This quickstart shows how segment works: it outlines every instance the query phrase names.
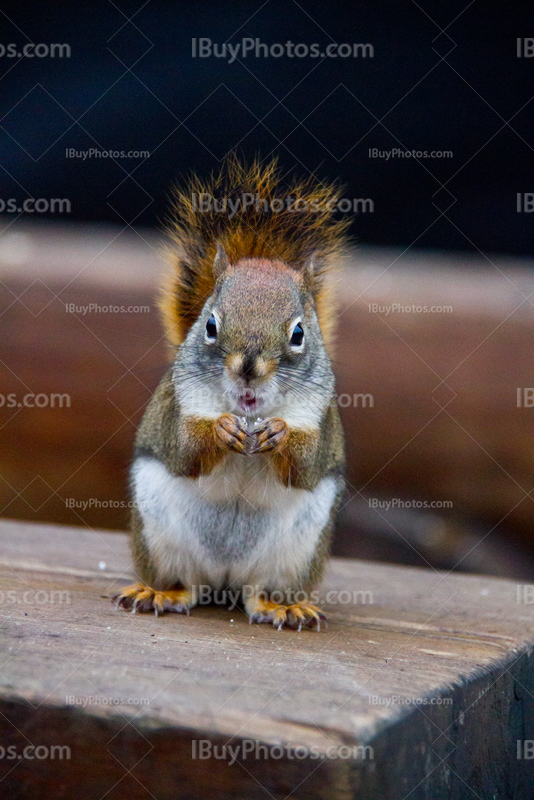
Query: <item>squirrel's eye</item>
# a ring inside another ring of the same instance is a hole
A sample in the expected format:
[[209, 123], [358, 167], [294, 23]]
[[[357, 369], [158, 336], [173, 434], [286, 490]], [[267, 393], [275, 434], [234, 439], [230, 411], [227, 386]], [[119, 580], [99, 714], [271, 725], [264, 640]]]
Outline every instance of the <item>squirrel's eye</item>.
[[208, 340], [213, 341], [217, 338], [217, 329], [215, 317], [211, 315], [206, 324], [206, 336]]
[[304, 332], [302, 326], [298, 322], [294, 328], [290, 339], [290, 343], [291, 347], [299, 347], [303, 344], [304, 336]]

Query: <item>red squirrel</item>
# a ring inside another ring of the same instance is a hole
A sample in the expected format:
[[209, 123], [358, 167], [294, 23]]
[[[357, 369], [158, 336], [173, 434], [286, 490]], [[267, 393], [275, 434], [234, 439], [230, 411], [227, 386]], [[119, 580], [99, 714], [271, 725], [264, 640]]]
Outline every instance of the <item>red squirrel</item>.
[[148, 406], [138, 432], [131, 475], [134, 503], [131, 538], [135, 569], [140, 582], [125, 588], [114, 598], [119, 606], [134, 611], [187, 613], [198, 601], [199, 586], [240, 589], [249, 621], [282, 627], [319, 629], [325, 614], [310, 600], [310, 592], [319, 585], [328, 556], [333, 525], [343, 491], [344, 446], [329, 355], [335, 319], [332, 274], [344, 246], [347, 222], [332, 216], [339, 192], [334, 185], [317, 184], [310, 180], [291, 183], [285, 192], [276, 162], [246, 166], [233, 156], [207, 185], [195, 176], [175, 197], [171, 223], [170, 271], [162, 291], [160, 305], [173, 361]]

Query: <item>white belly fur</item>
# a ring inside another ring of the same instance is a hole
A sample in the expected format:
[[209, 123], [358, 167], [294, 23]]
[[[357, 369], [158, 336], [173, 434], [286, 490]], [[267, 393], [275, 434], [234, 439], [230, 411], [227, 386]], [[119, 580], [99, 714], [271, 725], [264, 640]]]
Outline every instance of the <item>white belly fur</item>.
[[197, 480], [172, 476], [160, 461], [143, 457], [137, 459], [133, 467], [135, 501], [144, 524], [143, 534], [158, 576], [158, 582], [171, 585], [179, 581], [186, 586], [208, 585], [216, 589], [231, 586], [236, 589], [249, 585], [282, 590], [295, 587], [298, 576], [304, 573], [314, 553], [321, 532], [327, 523], [337, 489], [337, 479], [332, 476], [324, 478], [312, 492], [286, 488], [277, 481], [265, 456], [248, 457], [231, 454], [210, 474]]

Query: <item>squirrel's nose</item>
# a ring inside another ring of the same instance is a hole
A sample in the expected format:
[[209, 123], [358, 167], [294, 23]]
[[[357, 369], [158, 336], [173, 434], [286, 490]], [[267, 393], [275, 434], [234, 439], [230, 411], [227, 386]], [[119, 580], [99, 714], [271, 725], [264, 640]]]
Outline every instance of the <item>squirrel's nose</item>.
[[252, 380], [255, 376], [255, 359], [251, 356], [246, 356], [243, 360], [241, 371], [241, 376], [247, 381]]
[[260, 356], [249, 354], [234, 354], [228, 358], [226, 363], [229, 370], [234, 376], [242, 379], [247, 384], [255, 379], [265, 377], [267, 370], [267, 366], [265, 360]]

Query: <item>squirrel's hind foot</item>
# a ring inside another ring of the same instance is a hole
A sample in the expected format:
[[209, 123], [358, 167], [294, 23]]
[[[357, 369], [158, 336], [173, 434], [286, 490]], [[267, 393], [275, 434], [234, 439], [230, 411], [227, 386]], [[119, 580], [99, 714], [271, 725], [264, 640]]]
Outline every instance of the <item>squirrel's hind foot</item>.
[[144, 613], [154, 612], [156, 616], [165, 612], [181, 613], [189, 615], [189, 609], [194, 604], [192, 593], [186, 589], [161, 591], [155, 590], [148, 586], [140, 583], [136, 583], [123, 588], [121, 592], [113, 597], [116, 607], [129, 610], [133, 613], [139, 612]]
[[314, 628], [320, 632], [321, 623], [326, 624], [326, 616], [318, 607], [310, 603], [297, 603], [290, 605], [279, 604], [260, 598], [255, 598], [251, 603], [247, 603], [247, 612], [249, 616], [249, 623], [266, 623], [271, 624], [280, 631], [284, 627], [301, 631], [303, 627]]

